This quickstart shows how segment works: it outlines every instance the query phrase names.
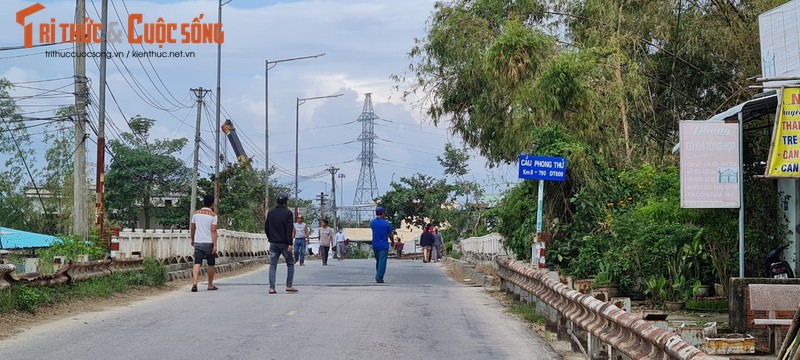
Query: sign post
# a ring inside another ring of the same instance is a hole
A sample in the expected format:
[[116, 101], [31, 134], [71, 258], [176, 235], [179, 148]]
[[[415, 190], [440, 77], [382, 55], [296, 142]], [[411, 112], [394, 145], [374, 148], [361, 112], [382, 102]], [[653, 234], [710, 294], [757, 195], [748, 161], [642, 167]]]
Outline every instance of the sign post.
[[550, 157], [530, 155], [520, 155], [518, 161], [519, 179], [525, 179], [538, 180], [537, 208], [536, 229], [531, 244], [531, 265], [538, 264], [538, 267], [543, 268], [546, 266], [544, 255], [545, 243], [540, 240], [542, 232], [543, 203], [544, 191], [544, 181], [548, 180], [553, 181], [565, 181], [566, 177], [566, 159], [559, 157]]

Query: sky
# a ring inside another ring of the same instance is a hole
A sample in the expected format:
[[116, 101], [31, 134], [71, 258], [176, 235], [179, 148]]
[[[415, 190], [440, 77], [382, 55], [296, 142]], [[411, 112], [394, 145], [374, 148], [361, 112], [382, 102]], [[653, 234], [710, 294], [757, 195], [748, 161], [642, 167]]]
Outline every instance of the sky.
[[[322, 170], [332, 165], [346, 177], [336, 180], [338, 202], [352, 205], [361, 167], [359, 159], [361, 124], [356, 121], [363, 110], [366, 93], [371, 93], [375, 113], [380, 119], [375, 122], [375, 162], [378, 196], [388, 190], [390, 182], [419, 173], [441, 178], [444, 172], [436, 159], [448, 142], [462, 147], [460, 140], [449, 135], [447, 122], [434, 126], [414, 100], [405, 103], [390, 76], [405, 74], [411, 61], [407, 56], [416, 39], [424, 37], [434, 4], [433, 0], [336, 0], [282, 1], [232, 0], [223, 7], [224, 42], [221, 48], [221, 119], [231, 119], [255, 168], [265, 168], [265, 62], [325, 53], [317, 58], [277, 63], [268, 72], [269, 160], [278, 169], [275, 176], [280, 183], [293, 186], [295, 170], [295, 133], [298, 120], [300, 197], [309, 199], [322, 192], [330, 193], [331, 175]], [[191, 141], [178, 156], [191, 166], [197, 110], [191, 88], [213, 89], [204, 98], [201, 126], [200, 176], [214, 172], [217, 44], [130, 44], [126, 41], [110, 45], [108, 50], [124, 54], [108, 60], [107, 140], [129, 130], [125, 119], [137, 115], [157, 120], [150, 139], [185, 137]], [[26, 116], [50, 117], [58, 106], [72, 104], [73, 58], [46, 57], [46, 50], [71, 51], [70, 43], [35, 48], [0, 51], [0, 75], [17, 85], [11, 92]], [[218, 1], [109, 0], [109, 19], [127, 26], [128, 14], [142, 13], [144, 23], [154, 23], [161, 17], [167, 23], [190, 23], [202, 14], [201, 23], [216, 23]], [[516, 165], [487, 168], [485, 160], [472, 151], [468, 179], [480, 182], [488, 193], [498, 193], [517, 182]], [[23, 45], [23, 27], [15, 22], [15, 12], [35, 3], [31, 1], [4, 0], [4, 10], [0, 16], [0, 49]], [[36, 36], [40, 22], [73, 23], [75, 1], [41, 1], [45, 9], [25, 19], [33, 25]], [[86, 61], [93, 102], [89, 112], [91, 120], [96, 123], [99, 82], [98, 58]], [[134, 58], [128, 51], [194, 52], [193, 57]], [[87, 15], [99, 23], [101, 0], [86, 0]], [[28, 130], [38, 139], [46, 131], [72, 131], [56, 125]], [[94, 163], [97, 136], [90, 132], [89, 163]], [[297, 99], [339, 94], [343, 96], [307, 101], [299, 106]], [[44, 162], [43, 149], [36, 147], [38, 162]], [[227, 160], [234, 161], [233, 150], [227, 148]], [[99, 51], [99, 45], [90, 45], [89, 51]]]

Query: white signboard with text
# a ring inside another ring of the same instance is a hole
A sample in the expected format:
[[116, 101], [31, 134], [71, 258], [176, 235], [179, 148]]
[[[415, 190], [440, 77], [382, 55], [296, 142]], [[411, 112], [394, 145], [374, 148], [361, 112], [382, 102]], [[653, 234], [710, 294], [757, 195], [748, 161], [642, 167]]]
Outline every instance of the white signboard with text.
[[680, 180], [681, 208], [736, 208], [740, 207], [739, 198], [739, 143], [738, 124], [732, 123], [701, 121], [680, 121]]

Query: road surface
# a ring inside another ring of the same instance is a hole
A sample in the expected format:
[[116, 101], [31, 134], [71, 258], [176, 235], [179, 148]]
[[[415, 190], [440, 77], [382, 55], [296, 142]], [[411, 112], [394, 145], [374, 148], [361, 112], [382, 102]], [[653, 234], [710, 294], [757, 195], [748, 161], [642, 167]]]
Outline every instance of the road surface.
[[479, 287], [466, 286], [451, 280], [445, 275], [443, 266], [419, 261], [390, 259], [384, 284], [374, 283], [374, 260], [342, 260], [333, 260], [324, 268], [318, 260], [296, 267], [294, 286], [300, 289], [298, 293], [285, 293], [286, 266], [281, 263], [278, 268], [278, 294], [269, 295], [266, 268], [242, 275], [218, 280], [219, 291], [206, 291], [203, 283], [197, 293], [189, 292], [190, 284], [180, 290], [105, 311], [81, 314], [51, 323], [37, 326], [0, 342], [0, 359], [371, 359], [561, 359], [548, 344], [521, 322], [506, 313], [496, 300]]

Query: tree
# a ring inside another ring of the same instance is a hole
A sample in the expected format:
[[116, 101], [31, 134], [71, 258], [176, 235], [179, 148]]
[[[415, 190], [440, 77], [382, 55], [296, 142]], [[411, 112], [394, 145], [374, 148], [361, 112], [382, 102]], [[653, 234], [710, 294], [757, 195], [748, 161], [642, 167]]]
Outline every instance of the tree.
[[447, 142], [443, 156], [437, 156], [438, 161], [444, 169], [444, 175], [453, 178], [451, 186], [454, 199], [463, 200], [461, 206], [445, 207], [447, 224], [447, 228], [442, 230], [444, 237], [450, 239], [456, 239], [466, 234], [476, 235], [481, 221], [481, 208], [478, 207], [483, 191], [479, 184], [473, 181], [468, 181], [464, 178], [469, 172], [468, 160], [471, 158], [466, 150], [456, 148], [451, 144]]
[[[106, 177], [106, 202], [109, 218], [135, 228], [139, 213], [143, 214], [144, 221], [143, 228], [150, 228], [151, 216], [156, 215], [155, 208], [164, 204], [163, 198], [181, 196], [187, 194], [189, 189], [190, 171], [181, 160], [171, 155], [183, 149], [187, 142], [186, 138], [156, 140], [149, 142], [149, 131], [156, 121], [136, 115], [129, 121], [131, 132], [121, 133], [121, 139], [116, 139], [109, 142], [112, 158]], [[187, 210], [183, 227], [188, 227], [189, 215]]]
[[408, 227], [413, 226], [421, 227], [427, 223], [439, 225], [446, 219], [445, 213], [448, 206], [452, 206], [452, 200], [451, 193], [454, 188], [443, 179], [438, 179], [422, 174], [417, 174], [409, 178], [401, 177], [399, 183], [391, 183], [392, 189], [377, 199], [378, 203], [386, 209], [387, 219], [396, 228], [400, 227], [403, 220]]
[[23, 117], [19, 115], [19, 110], [13, 98], [8, 94], [13, 85], [5, 79], [0, 79], [0, 153], [6, 156], [4, 165], [0, 171], [0, 224], [5, 227], [9, 227], [37, 232], [53, 232], [52, 226], [48, 222], [48, 218], [37, 212], [32, 203], [24, 194], [24, 184], [30, 184], [37, 176], [37, 172], [30, 160], [33, 156], [30, 137], [27, 130], [28, 125]]

